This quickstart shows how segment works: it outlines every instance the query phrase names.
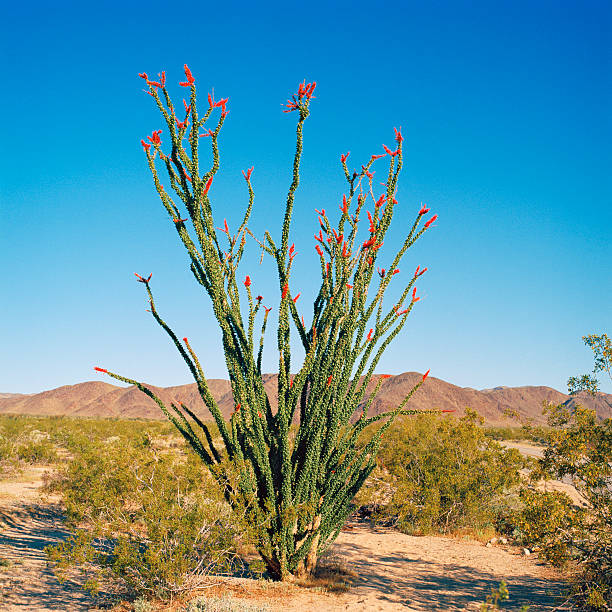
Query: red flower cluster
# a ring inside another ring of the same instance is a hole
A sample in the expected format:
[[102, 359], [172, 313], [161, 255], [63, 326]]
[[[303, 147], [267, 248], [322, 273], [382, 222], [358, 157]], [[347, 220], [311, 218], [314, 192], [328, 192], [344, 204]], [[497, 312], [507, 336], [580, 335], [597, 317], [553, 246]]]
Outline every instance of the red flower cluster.
[[154, 145], [159, 145], [161, 144], [161, 140], [159, 135], [162, 133], [162, 130], [158, 130], [153, 132], [151, 136], [147, 136], [148, 141]]
[[184, 66], [185, 75], [188, 81], [184, 82], [180, 82], [179, 85], [185, 87], [191, 87], [195, 80], [192, 74], [187, 65], [186, 63]]
[[341, 211], [342, 212], [346, 215], [348, 215], [348, 205], [347, 201], [346, 196], [347, 195], [343, 194], [343, 203], [339, 207]]
[[133, 273], [137, 276], [138, 282], [141, 282], [146, 284], [150, 281], [152, 277], [152, 272], [146, 279], [137, 273]]
[[385, 144], [382, 145], [386, 153], [392, 157], [394, 157], [399, 154], [400, 150], [399, 148], [395, 151], [391, 151]]
[[208, 180], [204, 188], [203, 193], [206, 194], [207, 194], [211, 185], [213, 180], [213, 176], [211, 176]]
[[436, 214], [426, 222], [424, 227], [427, 228], [433, 223], [434, 223], [438, 216], [437, 214]]
[[374, 173], [369, 172], [363, 164], [362, 166], [362, 170], [365, 175], [370, 179], [372, 179]]
[[312, 98], [312, 95], [316, 86], [316, 82], [306, 84], [304, 79], [304, 82], [299, 85], [297, 96], [294, 94], [291, 99], [287, 100], [287, 102], [285, 105], [287, 109], [282, 112], [287, 113], [292, 112], [300, 107], [300, 102], [304, 96], [309, 100]]
[[307, 99], [311, 99], [313, 93], [316, 86], [316, 82], [306, 84], [304, 79], [304, 82], [299, 85], [298, 92], [298, 96], [300, 99], [305, 96]]
[[251, 175], [254, 168], [254, 166], [250, 167], [246, 172], [242, 170], [244, 178], [248, 181], [250, 180]]

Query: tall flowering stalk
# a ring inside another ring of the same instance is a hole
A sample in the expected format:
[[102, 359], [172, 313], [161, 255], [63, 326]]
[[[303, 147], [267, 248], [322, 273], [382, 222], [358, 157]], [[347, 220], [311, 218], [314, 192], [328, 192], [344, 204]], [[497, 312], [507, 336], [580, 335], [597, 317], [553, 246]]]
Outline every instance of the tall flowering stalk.
[[[232, 232], [226, 220], [217, 228], [210, 205], [214, 178], [220, 167], [218, 137], [228, 114], [227, 99], [215, 100], [209, 93], [207, 110], [198, 114], [195, 79], [185, 64], [186, 80], [179, 84], [189, 90], [189, 101], [175, 108], [166, 87], [164, 72], [156, 82], [141, 74], [166, 123], [169, 145], [161, 129], [141, 141], [157, 192], [190, 259], [191, 272], [210, 297], [220, 331], [236, 409], [226, 423], [210, 390], [202, 367], [187, 338], [179, 339], [157, 312], [149, 277], [137, 276], [148, 294], [151, 315], [170, 337], [192, 373], [202, 400], [216, 422], [222, 444], [215, 443], [207, 425], [185, 404], [166, 404], [142, 383], [96, 367], [115, 379], [132, 384], [154, 400], [210, 469], [232, 506], [250, 508], [254, 524], [261, 525], [258, 549], [271, 575], [284, 581], [313, 571], [318, 555], [336, 538], [349, 512], [351, 500], [372, 471], [381, 437], [398, 415], [415, 413], [404, 408], [427, 374], [398, 405], [380, 415], [368, 416], [368, 410], [387, 376], [374, 376], [374, 371], [385, 349], [400, 331], [418, 298], [415, 282], [427, 270], [419, 268], [403, 282], [400, 297], [387, 309], [382, 300], [391, 283], [400, 283], [399, 265], [407, 250], [435, 222], [435, 215], [425, 221], [429, 210], [422, 206], [401, 248], [384, 269], [376, 265], [395, 209], [398, 178], [402, 165], [402, 134], [395, 129], [395, 147], [373, 156], [357, 171], [349, 171], [347, 152], [340, 159], [348, 187], [334, 214], [318, 211], [319, 228], [314, 245], [319, 262], [321, 282], [308, 325], [299, 311], [297, 287], [292, 281], [292, 267], [296, 253], [290, 241], [290, 227], [302, 155], [304, 123], [308, 117], [316, 83], [302, 83], [283, 110], [298, 116], [292, 180], [289, 188], [279, 243], [267, 230], [259, 245], [276, 262], [280, 302], [278, 314], [278, 408], [273, 410], [263, 384], [261, 367], [265, 333], [270, 309], [264, 306], [262, 295], [253, 296], [251, 277], [237, 274], [243, 256], [254, 199], [250, 168], [243, 173], [249, 200], [239, 226]], [[306, 355], [292, 376], [290, 329], [295, 328]], [[374, 163], [384, 157], [388, 165], [383, 192], [375, 194]], [[200, 168], [199, 143], [208, 141], [212, 150], [212, 165], [202, 172]], [[363, 443], [364, 428], [381, 420], [385, 423]], [[158, 167], [164, 167], [174, 195], [170, 195], [160, 181]], [[364, 236], [357, 231], [364, 215], [369, 223]]]

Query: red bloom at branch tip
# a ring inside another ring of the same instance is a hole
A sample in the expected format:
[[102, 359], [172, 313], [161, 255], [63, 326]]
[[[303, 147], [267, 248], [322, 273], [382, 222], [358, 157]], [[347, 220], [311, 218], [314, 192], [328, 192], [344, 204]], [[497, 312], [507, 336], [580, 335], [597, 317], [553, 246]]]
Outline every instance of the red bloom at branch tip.
[[184, 64], [184, 69], [187, 80], [188, 81], [179, 83], [179, 85], [185, 87], [189, 87], [193, 84], [195, 80], [192, 75], [192, 74], [187, 65], [188, 64]]
[[332, 375], [330, 375], [327, 380], [327, 386], [329, 387], [331, 385], [332, 379]]
[[250, 180], [251, 175], [254, 168], [254, 166], [250, 167], [246, 172], [242, 170], [244, 178], [248, 181]]
[[239, 403], [235, 406], [235, 410], [236, 412], [240, 410], [241, 404]]
[[391, 273], [391, 275], [394, 275], [400, 272], [400, 270], [398, 269], [394, 269]]
[[185, 218], [176, 218], [178, 219], [174, 219], [175, 224], [183, 223], [187, 221], [187, 219]]
[[264, 298], [263, 297], [262, 295], [258, 295], [256, 298], [257, 302], [262, 302], [260, 301]]
[[346, 287], [349, 289], [352, 289], [353, 287], [353, 285], [346, 283]]
[[143, 140], [141, 138], [141, 143], [143, 147], [147, 152], [150, 150], [151, 144], [147, 143]]
[[456, 411], [457, 410], [449, 409], [444, 409], [440, 411], [443, 413], [452, 413]]
[[299, 298], [301, 294], [302, 293], [298, 293], [297, 296], [296, 296], [293, 298], [293, 302], [296, 303]]
[[387, 379], [391, 377], [393, 375], [386, 374], [384, 374], [379, 377], [382, 379]]
[[371, 157], [372, 160], [377, 160], [382, 158], [386, 155], [384, 154], [377, 154], [379, 155], [373, 154]]
[[402, 140], [403, 142], [403, 137], [401, 133], [401, 127], [398, 129], [397, 130], [394, 126], [395, 135], [395, 139], [398, 144], [401, 144]]
[[143, 80], [148, 80], [148, 78], [147, 74], [143, 72], [144, 73], [139, 73], [138, 75], [139, 77], [145, 79]]
[[285, 299], [286, 295], [287, 297], [288, 289], [288, 285], [286, 282], [282, 290], [282, 299]]
[[371, 238], [363, 243], [362, 248], [366, 249], [372, 246], [375, 242], [375, 238]]
[[341, 163], [345, 163], [350, 154], [350, 151], [345, 154], [342, 154], [341, 157]]
[[392, 151], [384, 144], [382, 145], [386, 153], [390, 155], [393, 155]]
[[158, 130], [153, 132], [151, 136], [147, 136], [147, 138], [152, 144], [157, 145], [161, 144], [161, 140], [159, 136], [162, 132], [162, 130]]
[[414, 286], [412, 293], [412, 301], [413, 303], [419, 301], [420, 299], [420, 297], [416, 297], [416, 292], [417, 288], [415, 287]]
[[343, 194], [343, 202], [341, 206], [340, 204], [340, 209], [344, 214], [348, 214], [348, 205], [347, 201], [346, 196], [347, 195]]
[[94, 371], [95, 370], [102, 373], [108, 373], [108, 371], [106, 369], [98, 367], [94, 367]]
[[245, 287], [247, 287], [247, 288], [251, 286], [251, 281], [250, 276], [247, 275], [245, 280], [244, 283]]
[[362, 166], [362, 170], [365, 175], [370, 179], [372, 179], [374, 173], [369, 172], [363, 164]]
[[422, 378], [422, 382], [424, 382], [428, 376], [430, 372], [430, 369], [428, 369], [428, 371], [424, 374]]
[[271, 307], [269, 308], [264, 307], [264, 308], [266, 315], [270, 312], [272, 308]]
[[260, 411], [258, 411], [258, 417], [261, 418], [262, 418], [262, 415]]
[[379, 208], [383, 205], [386, 200], [386, 196], [385, 195], [381, 195], [377, 202], [375, 203], [375, 207], [378, 208]]
[[426, 222], [424, 227], [427, 228], [433, 223], [434, 223], [438, 216], [437, 214], [430, 219]]
[[323, 257], [323, 253], [319, 245], [315, 245], [315, 248], [320, 257]]
[[427, 205], [422, 205], [422, 207], [419, 212], [419, 216], [421, 216], [428, 213], [430, 209], [425, 206]]
[[187, 337], [184, 337], [183, 340], [185, 344], [188, 344], [188, 340]]
[[211, 185], [213, 180], [213, 176], [211, 176], [208, 180], [204, 188], [203, 193], [206, 194], [207, 194], [209, 189]]
[[380, 269], [381, 268], [377, 268], [377, 271], [380, 277], [383, 278], [385, 277], [386, 271], [384, 268]]
[[372, 327], [369, 331], [367, 338], [367, 341], [371, 341], [372, 339], [373, 333], [373, 329]]

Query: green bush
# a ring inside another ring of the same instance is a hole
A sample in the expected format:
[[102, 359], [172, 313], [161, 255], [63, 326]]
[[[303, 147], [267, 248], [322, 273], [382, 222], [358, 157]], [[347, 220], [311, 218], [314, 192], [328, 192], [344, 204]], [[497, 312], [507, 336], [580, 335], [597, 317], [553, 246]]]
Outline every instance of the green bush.
[[508, 493], [519, 484], [519, 471], [526, 462], [515, 449], [508, 450], [486, 436], [478, 416], [471, 410], [461, 419], [424, 415], [403, 420], [393, 426], [379, 453], [378, 468], [374, 475], [379, 480], [370, 480], [363, 495], [357, 498], [357, 504], [372, 503], [374, 492], [379, 491], [386, 485], [389, 492], [386, 500], [380, 501], [374, 515], [376, 519], [386, 521], [409, 533], [451, 532], [465, 527], [477, 530], [494, 526], [500, 515], [508, 512]]
[[106, 576], [117, 578], [134, 593], [152, 595], [163, 598], [192, 587], [208, 573], [230, 571], [239, 563], [236, 547], [246, 529], [222, 497], [205, 467], [189, 453], [157, 448], [147, 436], [126, 437], [114, 436], [105, 440], [91, 441], [85, 445], [81, 439], [75, 447], [74, 458], [59, 469], [46, 484], [46, 493], [61, 493], [66, 508], [68, 524], [72, 533], [66, 541], [47, 549], [49, 559], [54, 563], [57, 576], [62, 579], [69, 568], [76, 566], [87, 576], [87, 588], [95, 591]]
[[562, 405], [548, 407], [550, 424], [554, 426], [548, 437], [543, 457], [532, 475], [535, 480], [544, 478], [569, 479], [586, 503], [581, 507], [572, 505], [568, 497], [559, 493], [545, 493], [534, 490], [522, 492], [524, 507], [516, 519], [517, 530], [524, 543], [540, 545], [544, 558], [561, 566], [571, 559], [579, 569], [574, 588], [576, 602], [588, 610], [612, 610], [612, 418], [598, 422], [594, 411], [578, 407], [573, 413]]
[[5, 477], [19, 473], [27, 465], [42, 464], [46, 465], [55, 462], [58, 458], [55, 446], [48, 433], [39, 429], [36, 421], [26, 417], [1, 417], [0, 422], [0, 476]]

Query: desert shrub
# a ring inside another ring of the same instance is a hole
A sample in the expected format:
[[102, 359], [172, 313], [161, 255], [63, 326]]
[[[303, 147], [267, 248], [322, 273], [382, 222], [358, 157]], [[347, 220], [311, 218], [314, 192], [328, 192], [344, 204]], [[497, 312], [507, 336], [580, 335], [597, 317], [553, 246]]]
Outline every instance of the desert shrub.
[[48, 493], [61, 493], [65, 506], [71, 535], [66, 541], [46, 549], [58, 577], [62, 580], [69, 568], [78, 567], [87, 577], [86, 587], [94, 592], [105, 578], [113, 577], [135, 594], [149, 594], [162, 598], [190, 588], [211, 571], [218, 573], [232, 570], [239, 561], [235, 550], [245, 530], [236, 513], [231, 510], [206, 470], [192, 453], [186, 454], [173, 449], [162, 451], [140, 437], [127, 438], [117, 436], [79, 445], [72, 460], [64, 465], [48, 480], [45, 489]]
[[230, 596], [224, 596], [222, 597], [215, 596], [211, 597], [200, 597], [190, 602], [184, 612], [272, 612], [269, 606], [246, 601]]
[[0, 476], [6, 477], [21, 472], [25, 466], [37, 464], [48, 464], [57, 460], [57, 454], [55, 446], [47, 433], [39, 429], [36, 422], [26, 417], [3, 417], [0, 421]]
[[385, 481], [389, 488], [388, 500], [376, 509], [374, 517], [392, 524], [407, 533], [449, 532], [466, 527], [478, 529], [494, 525], [500, 515], [507, 511], [505, 499], [509, 491], [519, 483], [519, 471], [526, 463], [515, 449], [506, 449], [485, 435], [478, 417], [474, 412], [468, 411], [467, 415], [460, 419], [424, 415], [397, 423], [381, 446], [378, 461], [378, 471], [374, 474], [380, 482], [368, 483], [364, 495], [357, 498], [357, 504], [371, 501], [374, 490], [380, 491]]
[[568, 542], [559, 538], [559, 533], [569, 530], [573, 522], [575, 510], [568, 495], [558, 491], [541, 491], [531, 488], [523, 488], [520, 493], [522, 505], [516, 516], [513, 527], [512, 534], [516, 542], [528, 546], [538, 545], [541, 556], [553, 564], [563, 566], [570, 558]]
[[489, 426], [485, 427], [484, 432], [486, 436], [496, 440], [530, 441], [541, 444], [545, 441], [549, 428], [543, 426], [533, 425], [527, 423], [520, 426]]
[[573, 412], [563, 406], [548, 406], [550, 423], [556, 427], [549, 434], [544, 454], [533, 474], [533, 479], [552, 478], [569, 480], [586, 501], [584, 507], [572, 506], [568, 497], [558, 493], [546, 493], [533, 490], [523, 493], [524, 507], [517, 518], [517, 529], [523, 542], [539, 545], [545, 558], [559, 566], [570, 560], [580, 569], [574, 585], [574, 599], [587, 609], [604, 610], [612, 608], [612, 418], [598, 422], [594, 411], [579, 407]]

